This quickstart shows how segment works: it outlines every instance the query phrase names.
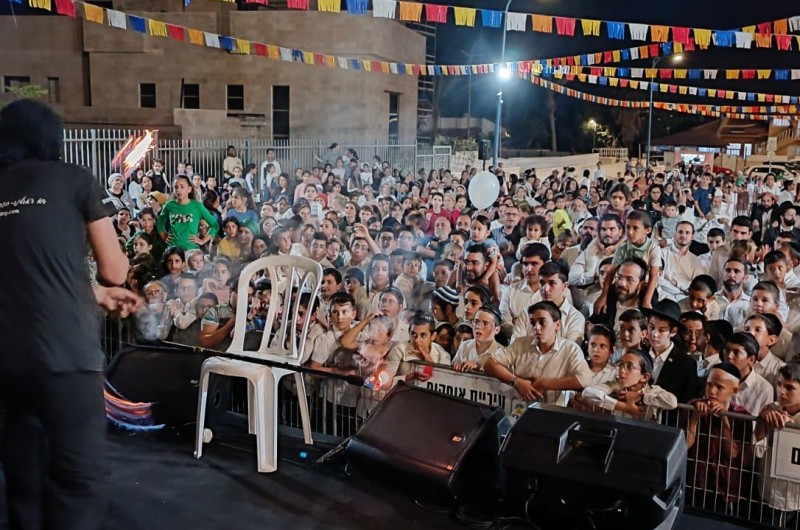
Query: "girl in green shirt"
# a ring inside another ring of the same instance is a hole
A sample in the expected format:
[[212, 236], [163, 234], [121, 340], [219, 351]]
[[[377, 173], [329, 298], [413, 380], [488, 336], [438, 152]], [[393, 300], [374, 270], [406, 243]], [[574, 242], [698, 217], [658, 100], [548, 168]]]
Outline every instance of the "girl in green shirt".
[[[218, 231], [219, 227], [217, 220], [203, 205], [195, 199], [192, 185], [188, 177], [181, 175], [176, 178], [174, 185], [175, 198], [165, 204], [158, 218], [157, 229], [162, 239], [169, 244], [180, 247], [185, 250], [194, 249], [207, 242], [202, 240], [197, 236], [199, 223], [202, 218], [211, 226], [207, 238]], [[169, 232], [166, 232], [167, 220], [169, 224]]]

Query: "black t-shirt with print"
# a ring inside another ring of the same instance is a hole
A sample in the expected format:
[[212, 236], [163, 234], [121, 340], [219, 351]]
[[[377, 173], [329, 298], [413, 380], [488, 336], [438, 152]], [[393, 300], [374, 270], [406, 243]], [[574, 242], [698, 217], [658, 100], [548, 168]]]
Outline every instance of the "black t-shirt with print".
[[99, 312], [90, 286], [87, 259], [88, 250], [86, 224], [114, 213], [108, 198], [92, 175], [78, 166], [55, 162], [25, 160], [0, 169], [0, 246], [6, 253], [0, 261], [0, 358], [0, 376], [19, 375], [47, 372], [98, 371], [103, 370], [103, 358], [99, 341], [100, 323]]

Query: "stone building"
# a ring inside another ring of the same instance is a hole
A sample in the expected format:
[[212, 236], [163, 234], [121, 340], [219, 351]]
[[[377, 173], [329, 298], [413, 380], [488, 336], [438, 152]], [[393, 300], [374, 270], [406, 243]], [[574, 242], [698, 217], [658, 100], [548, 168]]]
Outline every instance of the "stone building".
[[[32, 11], [28, 15], [0, 16], [0, 29], [4, 53], [0, 54], [0, 70], [3, 92], [16, 85], [35, 84], [48, 89], [47, 100], [61, 111], [69, 127], [158, 128], [164, 133], [190, 138], [215, 137], [238, 138], [313, 138], [334, 136], [385, 139], [415, 137], [417, 129], [418, 79], [414, 76], [372, 73], [277, 61], [254, 55], [244, 55], [132, 32], [61, 16], [48, 16]], [[311, 11], [263, 10], [238, 11], [236, 5], [209, 0], [194, 0], [184, 9], [182, 0], [116, 0], [99, 5], [173, 24], [265, 43], [352, 58], [425, 64], [426, 38], [396, 21], [366, 16], [324, 13]]]

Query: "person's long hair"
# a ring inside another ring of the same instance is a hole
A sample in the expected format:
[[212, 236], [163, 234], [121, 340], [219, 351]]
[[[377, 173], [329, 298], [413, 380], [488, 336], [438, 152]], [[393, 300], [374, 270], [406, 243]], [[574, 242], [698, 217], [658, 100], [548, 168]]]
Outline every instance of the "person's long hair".
[[0, 168], [28, 159], [47, 161], [60, 161], [63, 142], [63, 122], [57, 113], [44, 103], [28, 99], [22, 99], [11, 103], [0, 110]]

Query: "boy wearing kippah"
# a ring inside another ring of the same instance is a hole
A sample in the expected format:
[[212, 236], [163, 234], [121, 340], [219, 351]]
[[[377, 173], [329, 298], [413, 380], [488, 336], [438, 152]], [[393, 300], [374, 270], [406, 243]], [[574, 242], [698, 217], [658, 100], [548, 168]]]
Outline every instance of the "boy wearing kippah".
[[727, 341], [725, 352], [725, 359], [739, 370], [741, 376], [739, 391], [732, 399], [732, 403], [742, 407], [751, 415], [755, 415], [762, 410], [765, 405], [773, 401], [774, 392], [771, 384], [763, 377], [758, 374], [754, 369], [760, 347], [754, 336], [748, 333], [739, 332], [732, 335]]
[[693, 489], [687, 502], [693, 505], [712, 506], [724, 506], [726, 510], [735, 506], [741, 496], [743, 470], [748, 469], [749, 452], [743, 450], [742, 441], [751, 439], [752, 421], [733, 419], [723, 412], [744, 413], [748, 411], [732, 402], [740, 387], [741, 373], [732, 363], [724, 362], [711, 367], [706, 383], [704, 397], [690, 402], [694, 409], [691, 413], [681, 415], [681, 426], [686, 425], [688, 457], [687, 476], [694, 477]]

